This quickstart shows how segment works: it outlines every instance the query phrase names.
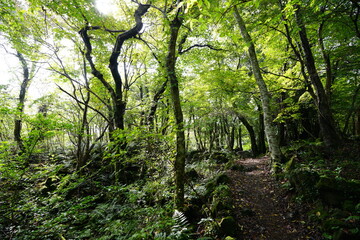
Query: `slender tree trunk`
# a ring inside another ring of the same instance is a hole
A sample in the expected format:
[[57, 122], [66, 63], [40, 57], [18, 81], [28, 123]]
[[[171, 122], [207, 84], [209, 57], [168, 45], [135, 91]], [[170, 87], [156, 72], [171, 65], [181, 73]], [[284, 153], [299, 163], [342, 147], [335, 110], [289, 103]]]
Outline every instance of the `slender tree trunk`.
[[24, 111], [24, 107], [26, 94], [28, 87], [30, 83], [30, 74], [28, 65], [24, 57], [21, 53], [17, 51], [16, 55], [20, 62], [22, 66], [23, 72], [23, 80], [20, 89], [19, 97], [19, 101], [17, 105], [17, 115], [15, 120], [14, 133], [14, 139], [16, 142], [21, 152], [25, 151], [21, 135], [22, 123], [22, 115]]
[[254, 44], [246, 28], [245, 22], [243, 20], [236, 6], [234, 8], [235, 16], [241, 32], [241, 34], [248, 47], [248, 52], [250, 59], [255, 78], [260, 91], [263, 113], [264, 111], [264, 117], [265, 131], [273, 164], [273, 168], [274, 166], [281, 161], [282, 156], [281, 152], [278, 138], [276, 128], [273, 122], [273, 119], [271, 107], [271, 97], [261, 73], [260, 67], [258, 62]]
[[265, 133], [264, 119], [261, 108], [259, 105], [258, 107], [259, 114], [258, 119], [259, 124], [258, 135], [258, 139], [257, 139], [259, 154], [263, 154], [266, 153]]
[[228, 147], [227, 147], [229, 151], [233, 151], [235, 142], [235, 126], [233, 125], [228, 128], [230, 128], [229, 132], [230, 130], [230, 133], [228, 137]]
[[322, 22], [319, 27], [318, 32], [318, 40], [319, 44], [322, 54], [323, 58], [326, 68], [325, 67], [326, 73], [325, 93], [327, 96], [330, 103], [331, 97], [331, 90], [332, 84], [334, 81], [334, 76], [332, 72], [330, 57], [327, 51], [326, 51], [324, 43], [322, 34], [323, 32], [324, 22]]
[[359, 136], [360, 134], [360, 108], [358, 108], [355, 113], [354, 120], [353, 135], [355, 135]]
[[[286, 127], [284, 122], [282, 122], [278, 124], [279, 133], [278, 134], [279, 138], [279, 142], [280, 146], [285, 146], [288, 140], [286, 136]], [[286, 108], [286, 104], [284, 103], [287, 97], [286, 93], [285, 92], [281, 92], [279, 99], [280, 105], [280, 111], [282, 111]]]
[[185, 169], [185, 160], [186, 156], [185, 139], [183, 116], [180, 97], [178, 80], [176, 74], [175, 68], [176, 62], [176, 49], [178, 36], [180, 28], [182, 24], [182, 19], [180, 15], [182, 11], [179, 9], [174, 19], [170, 23], [170, 38], [168, 47], [168, 51], [166, 59], [166, 72], [168, 81], [169, 81], [175, 119], [176, 127], [176, 155], [174, 167], [175, 173], [175, 206], [178, 210], [182, 211], [184, 207], [184, 191]]
[[246, 118], [240, 115], [241, 116], [238, 116], [240, 121], [241, 121], [246, 128], [248, 132], [250, 137], [251, 145], [252, 154], [254, 157], [258, 155], [259, 154], [258, 147], [256, 142], [256, 138], [255, 133], [252, 126], [250, 124], [246, 119]]
[[[88, 160], [90, 152], [89, 126], [88, 120], [88, 116], [89, 104], [91, 97], [89, 89], [90, 89], [89, 82], [87, 75], [86, 68], [86, 63], [85, 58], [83, 63], [84, 71], [84, 76], [86, 84], [86, 92], [85, 96], [81, 91], [81, 95], [83, 99], [84, 104], [84, 108], [79, 104], [78, 104], [80, 109], [82, 110], [82, 119], [80, 129], [78, 136], [77, 149], [77, 167], [76, 165], [77, 170], [81, 170], [85, 165]], [[75, 92], [75, 87], [74, 90]]]
[[359, 86], [355, 89], [354, 93], [352, 97], [351, 106], [349, 112], [348, 111], [347, 115], [345, 119], [345, 122], [343, 130], [343, 134], [347, 134], [349, 125], [350, 119], [356, 109], [355, 110], [355, 105], [358, 95], [360, 91], [360, 86]]
[[241, 124], [238, 128], [238, 134], [237, 139], [238, 143], [237, 148], [240, 150], [238, 151], [243, 151], [242, 140], [242, 133]]
[[297, 8], [295, 15], [297, 24], [300, 29], [299, 34], [301, 42], [302, 47], [304, 51], [305, 57], [305, 64], [310, 80], [313, 85], [315, 89], [316, 95], [316, 103], [318, 111], [318, 118], [322, 137], [326, 146], [330, 147], [334, 147], [338, 145], [340, 141], [340, 137], [337, 131], [330, 106], [328, 97], [318, 74], [315, 64], [315, 60], [313, 56], [311, 48], [307, 35], [305, 26], [303, 22], [301, 13], [300, 6], [296, 6]]
[[166, 86], [168, 83], [168, 79], [166, 79], [158, 90], [153, 97], [152, 103], [151, 104], [150, 111], [148, 115], [147, 120], [150, 129], [151, 131], [154, 127], [154, 120], [158, 105], [160, 99], [162, 95], [165, 91], [166, 90]]

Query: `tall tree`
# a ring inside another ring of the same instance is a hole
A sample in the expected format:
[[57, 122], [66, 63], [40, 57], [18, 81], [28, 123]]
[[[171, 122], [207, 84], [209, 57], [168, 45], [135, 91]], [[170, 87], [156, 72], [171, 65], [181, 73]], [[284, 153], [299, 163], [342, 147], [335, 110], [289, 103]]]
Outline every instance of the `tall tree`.
[[276, 167], [276, 163], [280, 163], [282, 154], [281, 153], [279, 141], [277, 134], [276, 126], [274, 124], [273, 112], [271, 108], [271, 96], [269, 92], [266, 84], [262, 76], [261, 70], [259, 64], [256, 53], [255, 46], [251, 37], [247, 30], [245, 23], [238, 10], [237, 5], [234, 8], [234, 15], [238, 24], [242, 36], [245, 42], [248, 47], [248, 53], [255, 78], [257, 84], [260, 92], [263, 112], [264, 112], [264, 117], [265, 131], [270, 152], [273, 163], [273, 167]]
[[18, 51], [17, 51], [16, 55], [19, 60], [21, 64], [23, 73], [22, 74], [23, 79], [20, 88], [19, 98], [17, 106], [17, 116], [15, 120], [14, 133], [14, 139], [17, 143], [21, 151], [25, 151], [24, 147], [23, 142], [21, 135], [22, 123], [22, 115], [24, 111], [25, 99], [28, 88], [30, 84], [31, 78], [31, 71], [27, 61], [24, 57], [23, 54]]
[[111, 84], [107, 82], [104, 76], [98, 69], [95, 64], [93, 60], [92, 53], [92, 47], [88, 31], [93, 30], [97, 30], [102, 29], [102, 27], [96, 26], [90, 26], [88, 22], [86, 26], [79, 31], [85, 45], [86, 51], [85, 55], [88, 62], [91, 68], [92, 74], [101, 81], [101, 82], [110, 94], [112, 100], [113, 106], [113, 116], [115, 127], [118, 129], [124, 129], [124, 118], [126, 107], [126, 102], [124, 99], [123, 93], [124, 83], [119, 72], [118, 65], [118, 59], [123, 45], [126, 40], [133, 38], [139, 33], [143, 26], [142, 20], [142, 16], [146, 13], [150, 5], [145, 5], [139, 4], [137, 9], [134, 14], [135, 22], [135, 26], [128, 30], [124, 31], [109, 31], [112, 32], [122, 32], [117, 37], [111, 54], [109, 60], [109, 66], [113, 80], [115, 84], [115, 88], [113, 88]]
[[168, 49], [166, 59], [166, 76], [169, 82], [171, 95], [173, 106], [173, 110], [175, 118], [176, 128], [176, 155], [174, 167], [175, 173], [175, 205], [178, 210], [183, 210], [184, 206], [184, 192], [185, 170], [185, 155], [186, 157], [185, 138], [184, 123], [180, 95], [178, 79], [176, 74], [177, 46], [177, 42], [180, 28], [183, 22], [184, 7], [179, 6], [176, 12], [174, 18], [170, 22], [170, 33], [168, 45]]
[[[329, 147], [333, 147], [337, 146], [340, 141], [340, 137], [335, 126], [335, 123], [330, 106], [329, 97], [326, 93], [326, 91], [322, 83], [315, 65], [315, 60], [312, 52], [310, 43], [307, 34], [306, 27], [303, 21], [302, 12], [300, 5], [295, 5], [296, 10], [295, 14], [296, 22], [299, 28], [299, 36], [301, 41], [301, 45], [304, 52], [305, 58], [305, 65], [310, 78], [311, 82], [315, 89], [316, 97], [316, 104], [318, 111], [318, 118], [322, 136], [324, 141], [325, 145]], [[326, 62], [326, 66], [329, 67], [329, 63]], [[326, 73], [330, 74], [328, 69]], [[325, 61], [327, 58], [325, 55]]]
[[[25, 150], [21, 134], [22, 132], [22, 120], [24, 112], [25, 102], [27, 91], [30, 85], [31, 80], [37, 70], [36, 67], [36, 62], [34, 61], [37, 57], [39, 46], [36, 40], [42, 37], [43, 33], [43, 30], [35, 28], [32, 23], [38, 21], [38, 16], [30, 11], [27, 10], [21, 2], [15, 1], [5, 1], [0, 4], [1, 8], [0, 13], [0, 32], [5, 38], [7, 42], [16, 53], [12, 53], [18, 60], [21, 66], [22, 71], [20, 88], [16, 110], [16, 114], [14, 124], [13, 137], [22, 153]], [[43, 24], [39, 24], [38, 28], [41, 28]]]

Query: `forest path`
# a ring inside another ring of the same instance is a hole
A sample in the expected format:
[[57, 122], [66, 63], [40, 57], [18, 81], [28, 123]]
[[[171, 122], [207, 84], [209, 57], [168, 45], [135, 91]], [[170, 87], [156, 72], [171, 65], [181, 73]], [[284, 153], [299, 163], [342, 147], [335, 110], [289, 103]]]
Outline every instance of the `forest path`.
[[263, 239], [270, 240], [322, 239], [321, 234], [318, 233], [314, 227], [306, 223], [307, 219], [304, 209], [290, 202], [285, 190], [281, 189], [278, 181], [276, 181], [269, 171], [269, 157], [255, 158], [236, 160], [237, 169], [242, 169], [241, 171], [237, 170], [229, 170], [227, 173], [232, 180], [230, 186], [233, 194], [235, 205], [235, 214], [236, 220], [240, 226], [242, 226], [243, 232], [241, 236], [236, 236], [240, 239], [251, 240], [259, 240]]

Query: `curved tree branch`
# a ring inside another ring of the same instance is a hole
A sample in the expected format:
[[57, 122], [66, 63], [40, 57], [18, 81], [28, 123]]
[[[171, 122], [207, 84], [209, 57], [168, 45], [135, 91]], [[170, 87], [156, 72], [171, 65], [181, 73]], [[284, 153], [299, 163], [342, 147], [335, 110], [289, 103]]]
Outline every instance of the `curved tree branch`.
[[208, 44], [196, 44], [186, 49], [181, 51], [180, 53], [179, 51], [179, 54], [183, 54], [189, 51], [194, 48], [208, 48], [212, 50], [219, 51], [224, 51], [224, 49], [216, 48]]

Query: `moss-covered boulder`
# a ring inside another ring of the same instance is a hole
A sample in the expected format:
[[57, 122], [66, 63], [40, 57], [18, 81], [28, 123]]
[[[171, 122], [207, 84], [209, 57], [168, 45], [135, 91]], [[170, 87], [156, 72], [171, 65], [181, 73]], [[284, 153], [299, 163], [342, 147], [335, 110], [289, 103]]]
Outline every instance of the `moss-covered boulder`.
[[359, 240], [360, 238], [360, 233], [358, 232], [341, 229], [338, 229], [333, 235], [333, 240]]
[[208, 197], [213, 193], [217, 186], [221, 185], [225, 185], [231, 182], [230, 178], [227, 175], [223, 173], [223, 174], [218, 175], [209, 181], [205, 184], [205, 190], [206, 188], [205, 196]]
[[322, 177], [319, 181], [316, 186], [318, 189], [322, 202], [326, 205], [334, 207], [343, 207], [346, 200], [357, 201], [360, 197], [360, 183], [353, 181], [349, 181], [344, 179], [340, 179], [328, 177]]
[[333, 232], [335, 228], [336, 229], [342, 228], [346, 227], [346, 223], [343, 221], [339, 219], [331, 217], [332, 218], [325, 219], [322, 223], [322, 230], [325, 232]]
[[220, 225], [220, 231], [223, 236], [235, 236], [235, 235], [237, 232], [238, 228], [237, 224], [235, 220], [232, 216], [227, 216], [223, 218], [222, 218], [219, 225]]
[[304, 169], [296, 169], [294, 170], [289, 172], [288, 176], [290, 184], [295, 190], [298, 194], [303, 196], [304, 200], [309, 201], [313, 200], [318, 196], [318, 192], [316, 186], [320, 178], [319, 174], [316, 172]]
[[212, 154], [211, 152], [210, 158], [215, 161], [215, 162], [219, 164], [223, 164], [229, 162], [230, 160], [230, 159], [229, 155], [225, 152], [213, 152]]
[[209, 158], [210, 154], [210, 153], [200, 150], [196, 150], [188, 152], [186, 158], [186, 162], [189, 164], [202, 161], [204, 159]]
[[242, 165], [235, 164], [229, 168], [233, 171], [241, 171], [239, 172], [244, 171], [245, 171], [245, 167]]
[[188, 180], [191, 181], [195, 181], [199, 179], [200, 177], [199, 173], [193, 168], [191, 168], [187, 170], [186, 171], [185, 175]]
[[220, 185], [213, 191], [212, 195], [211, 210], [213, 216], [222, 216], [230, 214], [233, 208], [232, 198], [232, 194], [230, 188], [226, 185]]

